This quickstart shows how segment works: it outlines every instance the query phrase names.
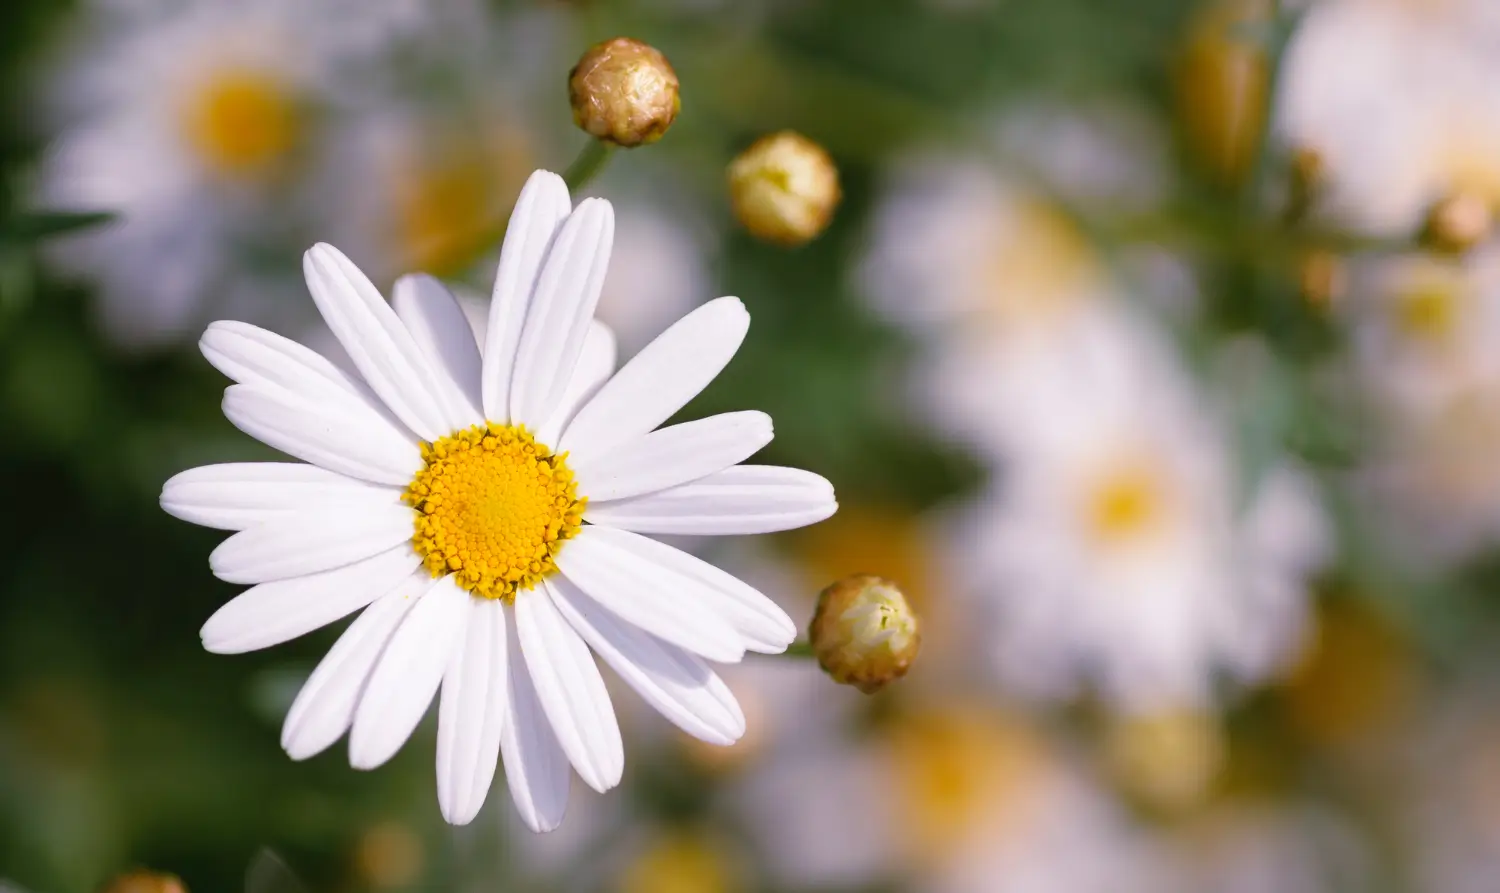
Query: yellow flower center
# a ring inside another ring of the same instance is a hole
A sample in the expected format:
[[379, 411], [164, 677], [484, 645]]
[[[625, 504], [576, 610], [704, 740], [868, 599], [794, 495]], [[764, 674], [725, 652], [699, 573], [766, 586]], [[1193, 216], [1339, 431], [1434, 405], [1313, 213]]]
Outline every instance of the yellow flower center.
[[1395, 309], [1397, 326], [1400, 331], [1413, 338], [1428, 341], [1437, 341], [1447, 338], [1456, 331], [1459, 315], [1459, 297], [1454, 283], [1433, 281], [1419, 284], [1398, 296]]
[[1102, 477], [1088, 495], [1086, 510], [1089, 526], [1100, 541], [1114, 543], [1133, 539], [1147, 532], [1161, 521], [1166, 511], [1166, 502], [1161, 481], [1149, 468], [1132, 464], [1115, 469]]
[[434, 578], [452, 574], [459, 585], [478, 596], [513, 602], [516, 591], [529, 589], [557, 569], [554, 560], [563, 542], [578, 532], [586, 500], [576, 497], [576, 483], [563, 455], [554, 455], [521, 427], [491, 423], [472, 427], [421, 446], [426, 468], [417, 473], [403, 498], [418, 511], [413, 545]]
[[300, 121], [295, 99], [275, 76], [255, 72], [231, 71], [214, 77], [190, 99], [184, 111], [183, 125], [186, 139], [208, 166], [223, 174], [234, 176], [258, 175], [267, 172], [286, 159], [300, 136]]

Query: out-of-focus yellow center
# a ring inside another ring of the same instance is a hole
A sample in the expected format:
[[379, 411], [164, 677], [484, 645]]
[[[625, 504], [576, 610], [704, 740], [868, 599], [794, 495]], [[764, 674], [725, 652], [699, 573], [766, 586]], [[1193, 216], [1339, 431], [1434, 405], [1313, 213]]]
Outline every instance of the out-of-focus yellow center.
[[554, 455], [522, 428], [491, 423], [466, 429], [421, 447], [426, 466], [416, 475], [403, 498], [418, 511], [414, 547], [434, 577], [452, 574], [460, 586], [482, 597], [512, 602], [517, 591], [529, 589], [557, 569], [554, 560], [564, 541], [578, 532], [587, 499], [576, 498], [576, 483], [563, 455]]
[[734, 888], [729, 866], [712, 842], [697, 834], [683, 833], [658, 840], [629, 865], [621, 878], [619, 886], [620, 893], [726, 893]]
[[1135, 539], [1157, 526], [1167, 511], [1163, 483], [1149, 466], [1130, 464], [1111, 470], [1100, 478], [1088, 494], [1086, 510], [1089, 527], [1101, 542], [1113, 544]]
[[940, 858], [977, 836], [990, 838], [1023, 818], [1049, 763], [1044, 744], [1030, 729], [1006, 717], [980, 709], [946, 707], [905, 719], [892, 730], [891, 751], [896, 789], [907, 824], [902, 837], [916, 848], [916, 857]]
[[514, 138], [499, 138], [483, 145], [444, 145], [407, 160], [398, 172], [394, 189], [395, 215], [394, 247], [401, 258], [402, 269], [419, 269], [439, 276], [459, 273], [495, 242], [510, 208], [496, 198], [515, 194], [531, 166], [529, 148]]
[[1395, 304], [1396, 325], [1400, 332], [1412, 338], [1428, 341], [1439, 341], [1451, 336], [1456, 330], [1459, 318], [1459, 293], [1454, 283], [1438, 281], [1420, 283], [1398, 295]]
[[272, 170], [287, 158], [300, 136], [300, 117], [295, 98], [283, 82], [271, 75], [248, 71], [228, 71], [211, 78], [187, 101], [183, 123], [186, 138], [207, 166], [223, 174], [234, 176], [258, 175]]
[[1033, 324], [1060, 317], [1086, 302], [1098, 289], [1099, 274], [1096, 257], [1078, 229], [1057, 210], [1042, 202], [1028, 199], [1016, 203], [1011, 212], [1014, 216], [1001, 243], [987, 264], [987, 274], [980, 284], [987, 297], [986, 304], [1002, 326]]

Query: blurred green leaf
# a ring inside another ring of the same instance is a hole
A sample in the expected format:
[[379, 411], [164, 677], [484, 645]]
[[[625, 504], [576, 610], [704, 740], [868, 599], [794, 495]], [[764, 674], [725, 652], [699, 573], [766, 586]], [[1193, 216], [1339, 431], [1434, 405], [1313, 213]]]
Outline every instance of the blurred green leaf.
[[0, 226], [0, 239], [23, 244], [39, 242], [47, 239], [106, 224], [117, 218], [113, 212], [100, 211], [80, 212], [56, 211], [23, 211], [13, 215]]

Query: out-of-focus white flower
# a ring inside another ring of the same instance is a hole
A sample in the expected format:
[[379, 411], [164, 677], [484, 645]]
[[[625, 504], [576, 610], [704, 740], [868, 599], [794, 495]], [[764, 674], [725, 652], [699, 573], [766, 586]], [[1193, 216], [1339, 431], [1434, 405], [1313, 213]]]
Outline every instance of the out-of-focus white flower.
[[1328, 0], [1311, 6], [1287, 50], [1280, 83], [1276, 124], [1280, 140], [1290, 148], [1316, 154], [1320, 176], [1316, 188], [1318, 208], [1342, 223], [1377, 234], [1404, 235], [1414, 232], [1435, 203], [1457, 194], [1476, 194], [1493, 208], [1500, 207], [1500, 99], [1492, 88], [1500, 66], [1495, 47], [1500, 39], [1500, 16], [1487, 0]]
[[960, 324], [1011, 333], [1029, 332], [1067, 324], [1075, 311], [1109, 294], [1108, 286], [1085, 236], [1049, 202], [983, 163], [920, 157], [898, 169], [888, 195], [876, 215], [870, 245], [860, 271], [861, 286], [878, 312], [899, 324], [922, 328]]
[[1359, 381], [1373, 400], [1380, 434], [1367, 477], [1372, 498], [1400, 510], [1375, 513], [1398, 539], [1417, 548], [1413, 557], [1453, 557], [1500, 536], [1500, 467], [1493, 459], [1500, 442], [1500, 244], [1492, 241], [1459, 260], [1412, 254], [1359, 261], [1354, 268], [1355, 300], [1348, 302]]
[[1436, 703], [1422, 722], [1412, 726], [1418, 733], [1408, 744], [1412, 770], [1401, 792], [1410, 808], [1403, 817], [1404, 828], [1414, 845], [1413, 887], [1431, 893], [1487, 893], [1500, 873], [1500, 714], [1494, 709], [1496, 692], [1493, 685], [1468, 683]]
[[316, 208], [304, 187], [320, 164], [321, 130], [341, 100], [338, 80], [388, 41], [414, 27], [421, 13], [407, 0], [360, 3], [311, 4], [285, 0], [251, 4], [198, 0], [170, 7], [146, 2], [97, 10], [46, 95], [47, 115], [63, 127], [43, 166], [38, 201], [51, 207], [108, 211], [119, 215], [114, 224], [67, 241], [61, 259], [98, 277], [102, 321], [109, 336], [126, 346], [152, 346], [194, 334], [213, 312], [268, 323], [296, 322], [301, 302], [277, 300], [295, 287], [296, 248], [310, 240], [298, 234]]
[[1080, 893], [1160, 890], [1160, 868], [1143, 838], [1094, 781], [1038, 731], [988, 708], [949, 704], [897, 719], [872, 739], [860, 743], [834, 742], [819, 750], [785, 755], [748, 777], [740, 793], [752, 833], [765, 852], [771, 879], [788, 885], [823, 887], [857, 885], [897, 872], [918, 890], [963, 893], [1058, 890]]
[[1275, 468], [1258, 480], [1243, 506], [1226, 434], [1159, 339], [1120, 312], [1101, 312], [1070, 334], [1026, 355], [1024, 364], [1010, 357], [984, 402], [969, 400], [989, 454], [999, 457], [1005, 478], [958, 519], [952, 568], [965, 580], [961, 588], [993, 624], [989, 634], [995, 664], [1004, 680], [1032, 696], [1064, 696], [1087, 679], [1125, 711], [1208, 704], [1217, 673], [1250, 683], [1275, 672], [1296, 651], [1304, 625], [1307, 577], [1322, 563], [1328, 544], [1322, 516], [1307, 481], [1288, 467]]
[[1337, 893], [1348, 890], [1367, 890], [1378, 886], [1371, 853], [1353, 828], [1339, 816], [1322, 809], [1294, 804], [1226, 802], [1209, 809], [1167, 836], [1165, 851], [1173, 862], [1174, 885], [1168, 888], [1183, 893]]

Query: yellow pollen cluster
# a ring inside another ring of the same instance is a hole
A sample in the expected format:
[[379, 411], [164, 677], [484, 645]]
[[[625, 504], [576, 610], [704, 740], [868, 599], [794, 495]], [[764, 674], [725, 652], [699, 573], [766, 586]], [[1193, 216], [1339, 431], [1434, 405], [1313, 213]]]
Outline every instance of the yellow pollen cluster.
[[517, 591], [531, 588], [556, 569], [554, 559], [563, 542], [578, 532], [587, 499], [576, 499], [576, 482], [562, 455], [554, 455], [521, 427], [490, 423], [460, 431], [421, 447], [426, 466], [415, 477], [402, 498], [418, 512], [413, 546], [435, 578], [451, 573], [459, 585], [479, 596], [512, 602]]

